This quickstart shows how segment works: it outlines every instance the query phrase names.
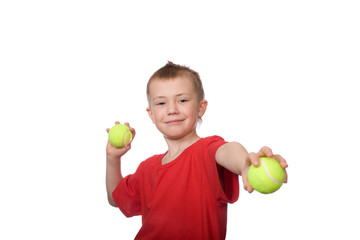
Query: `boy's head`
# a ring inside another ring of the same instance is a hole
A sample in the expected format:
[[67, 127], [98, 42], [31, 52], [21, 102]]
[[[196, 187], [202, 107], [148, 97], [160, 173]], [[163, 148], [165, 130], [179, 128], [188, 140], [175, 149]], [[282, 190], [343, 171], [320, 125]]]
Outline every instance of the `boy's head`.
[[165, 66], [161, 68], [152, 75], [147, 85], [147, 95], [149, 106], [147, 109], [148, 114], [153, 122], [164, 136], [175, 139], [188, 134], [192, 132], [196, 129], [197, 123], [201, 122], [201, 118], [204, 114], [207, 107], [207, 102], [204, 98], [204, 92], [200, 78], [198, 73], [187, 67], [174, 64], [172, 62], [168, 62]]
[[180, 77], [186, 78], [191, 80], [193, 84], [194, 89], [197, 95], [199, 101], [204, 100], [205, 95], [204, 92], [201, 79], [200, 78], [199, 74], [195, 71], [185, 66], [178, 65], [173, 63], [170, 60], [166, 65], [155, 72], [150, 78], [147, 85], [147, 96], [149, 104], [150, 106], [150, 85], [155, 81], [166, 81], [174, 79]]

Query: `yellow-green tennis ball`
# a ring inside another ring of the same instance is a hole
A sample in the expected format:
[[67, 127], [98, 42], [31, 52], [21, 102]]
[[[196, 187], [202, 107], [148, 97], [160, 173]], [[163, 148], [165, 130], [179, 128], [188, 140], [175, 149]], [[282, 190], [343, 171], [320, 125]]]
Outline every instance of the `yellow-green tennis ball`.
[[264, 157], [260, 157], [260, 165], [257, 167], [251, 165], [248, 172], [248, 179], [249, 183], [252, 187], [252, 188], [261, 193], [267, 194], [272, 193], [278, 190], [282, 185], [285, 179], [285, 172], [278, 161], [272, 158]]
[[122, 148], [125, 147], [125, 144], [130, 141], [132, 140], [132, 134], [128, 126], [121, 124], [117, 124], [111, 128], [108, 135], [109, 139], [110, 142], [113, 146]]

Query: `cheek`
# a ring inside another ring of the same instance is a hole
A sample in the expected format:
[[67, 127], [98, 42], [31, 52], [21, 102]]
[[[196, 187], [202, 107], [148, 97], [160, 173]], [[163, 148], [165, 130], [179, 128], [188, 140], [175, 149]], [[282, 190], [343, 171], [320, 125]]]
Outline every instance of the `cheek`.
[[199, 109], [195, 106], [190, 107], [192, 108], [187, 108], [186, 111], [187, 115], [192, 117], [196, 117], [197, 118], [199, 114], [199, 110], [198, 112]]
[[158, 121], [162, 119], [164, 115], [163, 111], [164, 112], [162, 109], [155, 109], [157, 110], [153, 111], [153, 115], [154, 121]]

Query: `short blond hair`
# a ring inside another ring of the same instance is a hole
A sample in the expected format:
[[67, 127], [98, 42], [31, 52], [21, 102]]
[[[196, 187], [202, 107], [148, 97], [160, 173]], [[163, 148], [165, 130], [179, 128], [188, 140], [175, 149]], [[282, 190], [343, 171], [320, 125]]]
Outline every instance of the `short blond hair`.
[[150, 78], [147, 84], [147, 96], [149, 103], [150, 91], [150, 87], [151, 83], [158, 80], [163, 81], [174, 79], [178, 77], [185, 77], [189, 78], [192, 82], [199, 101], [204, 100], [205, 96], [203, 88], [202, 82], [198, 73], [188, 67], [175, 64], [170, 61], [168, 61], [168, 63], [164, 66], [155, 72]]

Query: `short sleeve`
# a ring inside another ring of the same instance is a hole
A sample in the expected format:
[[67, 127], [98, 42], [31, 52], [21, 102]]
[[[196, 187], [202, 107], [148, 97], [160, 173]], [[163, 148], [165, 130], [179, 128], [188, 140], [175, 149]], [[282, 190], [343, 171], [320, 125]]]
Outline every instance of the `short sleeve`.
[[126, 217], [130, 217], [141, 214], [141, 203], [139, 189], [139, 182], [141, 179], [141, 164], [134, 174], [130, 174], [121, 180], [118, 185], [115, 189], [112, 194], [114, 200], [116, 204], [121, 211]]
[[[224, 139], [218, 136], [213, 136], [208, 138], [206, 142], [207, 142], [206, 147], [208, 152], [209, 160], [209, 171], [216, 172], [213, 174], [218, 176], [214, 176], [214, 180], [216, 177], [216, 181], [214, 181], [215, 187], [217, 191], [215, 191], [217, 195], [216, 197], [219, 203], [233, 203], [237, 201], [239, 196], [239, 184], [238, 175], [231, 172], [225, 168], [217, 164], [215, 156], [217, 151], [223, 144], [228, 143]], [[209, 173], [212, 174], [214, 173]]]

